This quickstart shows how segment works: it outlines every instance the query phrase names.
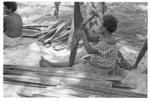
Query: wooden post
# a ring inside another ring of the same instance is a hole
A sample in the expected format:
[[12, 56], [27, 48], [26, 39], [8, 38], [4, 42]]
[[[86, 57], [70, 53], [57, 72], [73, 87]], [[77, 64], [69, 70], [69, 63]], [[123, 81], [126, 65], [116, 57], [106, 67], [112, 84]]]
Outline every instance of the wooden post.
[[81, 14], [80, 7], [79, 3], [77, 2], [76, 1], [74, 8], [74, 27], [73, 31], [74, 31], [72, 38], [72, 41], [71, 46], [72, 44], [71, 50], [69, 62], [69, 67], [73, 66], [76, 55], [77, 50], [79, 41], [80, 39], [79, 34], [80, 28], [83, 26], [81, 25], [85, 25], [91, 21], [96, 15], [91, 16], [87, 21], [83, 24], [83, 18]]
[[54, 2], [55, 6], [54, 17], [55, 15], [57, 19], [59, 15], [59, 6], [61, 2], [55, 2], [55, 4]]
[[74, 32], [72, 42], [71, 46], [72, 44], [71, 51], [69, 61], [69, 67], [73, 66], [75, 59], [78, 45], [79, 39], [80, 41], [79, 35], [79, 31], [82, 25], [83, 21], [83, 19], [81, 15], [80, 6], [79, 2], [75, 2], [74, 7]]

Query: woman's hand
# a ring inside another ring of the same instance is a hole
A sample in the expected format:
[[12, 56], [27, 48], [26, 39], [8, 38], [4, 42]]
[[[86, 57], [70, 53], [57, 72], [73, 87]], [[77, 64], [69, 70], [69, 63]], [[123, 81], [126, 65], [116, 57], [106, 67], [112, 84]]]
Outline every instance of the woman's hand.
[[96, 10], [92, 10], [91, 13], [91, 15], [97, 16], [98, 17], [99, 16]]
[[87, 28], [85, 24], [83, 24], [82, 27], [83, 30], [87, 30]]
[[128, 66], [128, 70], [130, 70], [137, 69], [137, 65], [135, 64], [133, 65], [129, 67]]

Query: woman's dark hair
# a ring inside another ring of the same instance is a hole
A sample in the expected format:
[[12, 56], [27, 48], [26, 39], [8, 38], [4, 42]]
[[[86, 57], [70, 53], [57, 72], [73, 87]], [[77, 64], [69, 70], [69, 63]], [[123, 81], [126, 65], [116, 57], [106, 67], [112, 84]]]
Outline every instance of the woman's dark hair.
[[108, 31], [108, 32], [112, 33], [116, 31], [118, 23], [117, 19], [112, 15], [105, 15], [103, 18], [103, 25]]
[[17, 9], [17, 3], [15, 2], [4, 2], [4, 6], [8, 7], [7, 8], [12, 10], [12, 12], [15, 12]]

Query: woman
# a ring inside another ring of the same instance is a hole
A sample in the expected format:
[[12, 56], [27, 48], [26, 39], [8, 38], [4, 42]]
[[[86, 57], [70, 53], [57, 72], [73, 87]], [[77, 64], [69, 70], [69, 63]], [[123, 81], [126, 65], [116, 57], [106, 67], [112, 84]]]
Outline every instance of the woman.
[[[84, 44], [85, 48], [89, 54], [91, 54], [90, 60], [89, 61], [90, 65], [91, 65], [100, 69], [101, 69], [101, 72], [108, 73], [108, 74], [112, 73], [112, 75], [115, 71], [116, 65], [118, 58], [118, 51], [117, 44], [116, 46], [117, 41], [113, 36], [112, 34], [116, 31], [118, 23], [117, 19], [114, 16], [110, 15], [106, 15], [103, 17], [103, 21], [101, 31], [101, 35], [100, 35], [96, 37], [90, 37], [86, 29], [84, 29], [86, 33], [87, 34], [85, 35], [83, 32], [82, 37]], [[88, 40], [91, 41], [96, 41], [99, 42], [91, 46], [88, 42]], [[87, 37], [85, 36], [87, 35], [88, 35]], [[102, 34], [102, 38], [101, 36]]]
[[[103, 18], [103, 24], [101, 30], [101, 34], [98, 35], [93, 37], [89, 35], [87, 30], [86, 27], [83, 27], [83, 28], [85, 32], [86, 33], [82, 33], [82, 37], [81, 37], [83, 41], [84, 45], [85, 48], [88, 54], [90, 54], [90, 58], [88, 62], [90, 63], [82, 64], [80, 67], [82, 69], [87, 70], [91, 72], [100, 72], [100, 74], [114, 74], [116, 66], [116, 65], [118, 58], [118, 51], [117, 44], [116, 46], [117, 41], [113, 36], [112, 34], [116, 31], [118, 23], [117, 19], [114, 16], [110, 15], [105, 15]], [[47, 66], [58, 67], [63, 67], [68, 66], [68, 62], [56, 63], [52, 63], [47, 61], [47, 63], [45, 60]], [[98, 42], [95, 44], [91, 45], [90, 46], [89, 41], [92, 42]], [[77, 64], [78, 68], [80, 68], [79, 67]]]

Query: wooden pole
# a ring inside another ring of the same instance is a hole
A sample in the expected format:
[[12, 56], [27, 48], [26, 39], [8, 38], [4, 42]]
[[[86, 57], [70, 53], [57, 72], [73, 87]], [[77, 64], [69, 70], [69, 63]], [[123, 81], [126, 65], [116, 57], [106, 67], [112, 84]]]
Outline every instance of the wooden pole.
[[76, 54], [79, 41], [80, 37], [79, 39], [79, 31], [82, 25], [83, 21], [83, 17], [81, 15], [80, 6], [79, 2], [75, 2], [74, 7], [74, 32], [73, 36], [72, 43], [71, 51], [69, 61], [69, 67], [73, 66]]
[[79, 3], [77, 2], [75, 2], [74, 11], [74, 33], [72, 38], [72, 42], [71, 46], [72, 44], [71, 51], [69, 61], [69, 67], [73, 66], [76, 55], [77, 50], [79, 41], [80, 40], [79, 33], [80, 28], [81, 30], [82, 25], [85, 25], [91, 21], [95, 16], [98, 16], [96, 15], [91, 16], [84, 24], [83, 23], [83, 18], [81, 14], [80, 7]]

